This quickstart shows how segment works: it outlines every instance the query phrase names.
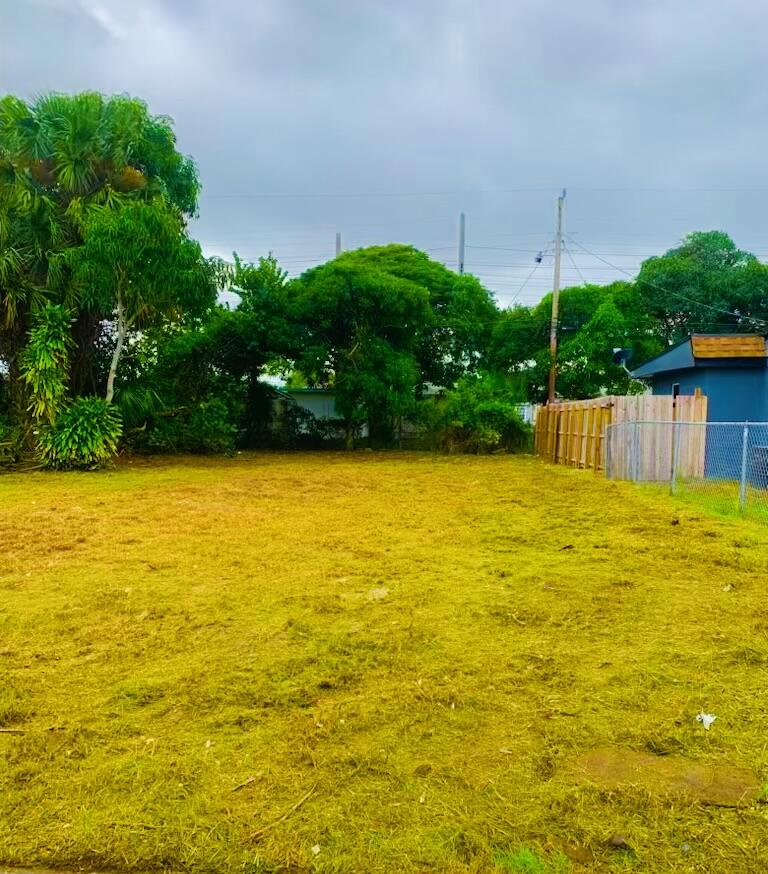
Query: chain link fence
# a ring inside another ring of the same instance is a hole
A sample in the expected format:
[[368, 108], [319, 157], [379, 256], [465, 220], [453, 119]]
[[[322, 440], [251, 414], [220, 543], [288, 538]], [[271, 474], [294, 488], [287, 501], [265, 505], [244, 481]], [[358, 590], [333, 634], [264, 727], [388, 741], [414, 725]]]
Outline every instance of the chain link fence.
[[763, 517], [768, 522], [768, 423], [732, 422], [728, 423], [651, 421], [616, 423], [607, 427], [605, 453], [606, 475], [611, 479], [668, 484], [672, 494], [692, 499], [719, 512], [740, 512]]

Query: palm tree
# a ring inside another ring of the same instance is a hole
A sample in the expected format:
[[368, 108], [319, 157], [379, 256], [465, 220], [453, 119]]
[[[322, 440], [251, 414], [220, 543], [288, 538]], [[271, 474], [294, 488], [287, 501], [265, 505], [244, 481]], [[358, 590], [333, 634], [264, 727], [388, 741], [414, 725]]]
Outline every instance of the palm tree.
[[142, 101], [122, 95], [109, 97], [91, 91], [77, 95], [49, 94], [30, 104], [10, 95], [0, 100], [0, 360], [5, 362], [10, 381], [11, 406], [18, 417], [26, 407], [22, 384], [18, 377], [19, 356], [25, 344], [32, 314], [47, 302], [63, 304], [73, 313], [74, 350], [71, 361], [70, 384], [74, 394], [95, 390], [91, 353], [103, 320], [113, 317], [112, 305], [101, 305], [89, 299], [68, 268], [67, 251], [81, 244], [83, 224], [93, 209], [118, 207], [125, 202], [162, 200], [184, 222], [196, 212], [199, 186], [194, 162], [178, 152], [170, 118], [151, 115]]

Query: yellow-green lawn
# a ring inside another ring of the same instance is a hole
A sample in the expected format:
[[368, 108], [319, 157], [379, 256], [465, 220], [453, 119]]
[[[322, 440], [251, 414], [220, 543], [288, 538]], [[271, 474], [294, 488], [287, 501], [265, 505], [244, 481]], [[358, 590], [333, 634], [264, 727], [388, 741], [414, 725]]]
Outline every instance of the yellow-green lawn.
[[[554, 871], [753, 872], [768, 870], [768, 806], [756, 800], [732, 808], [709, 805], [643, 781], [594, 782], [578, 763], [592, 750], [645, 753], [670, 761], [749, 769], [762, 786], [768, 781], [768, 528], [748, 521], [719, 519], [664, 496], [520, 457], [440, 457], [427, 454], [245, 454], [234, 459], [137, 461], [97, 474], [16, 474], [0, 476], [0, 863], [232, 872]], [[694, 718], [701, 710], [718, 716], [708, 732]]]

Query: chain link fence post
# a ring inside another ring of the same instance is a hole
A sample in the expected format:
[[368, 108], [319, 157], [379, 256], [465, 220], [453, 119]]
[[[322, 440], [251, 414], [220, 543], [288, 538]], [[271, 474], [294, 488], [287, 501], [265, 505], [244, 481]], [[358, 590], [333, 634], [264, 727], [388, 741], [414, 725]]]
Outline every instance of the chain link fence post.
[[749, 427], [746, 423], [743, 428], [742, 441], [741, 465], [739, 499], [739, 510], [743, 513], [746, 507], [747, 485], [747, 465], [748, 445]]

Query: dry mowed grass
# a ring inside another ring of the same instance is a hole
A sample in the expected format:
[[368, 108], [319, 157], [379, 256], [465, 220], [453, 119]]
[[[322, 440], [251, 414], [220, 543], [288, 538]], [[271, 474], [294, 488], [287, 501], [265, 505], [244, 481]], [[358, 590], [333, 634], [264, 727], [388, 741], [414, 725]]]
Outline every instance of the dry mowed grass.
[[[768, 807], [758, 802], [739, 808], [706, 806], [634, 783], [608, 788], [589, 783], [573, 764], [586, 751], [606, 747], [750, 768], [764, 784], [768, 778], [768, 527], [706, 516], [695, 508], [581, 472], [548, 467], [531, 458], [371, 454], [243, 455], [234, 460], [137, 462], [100, 475], [7, 475], [0, 483], [0, 863], [232, 872], [551, 871], [752, 872], [768, 870]], [[701, 709], [719, 717], [708, 732], [694, 718]]]

